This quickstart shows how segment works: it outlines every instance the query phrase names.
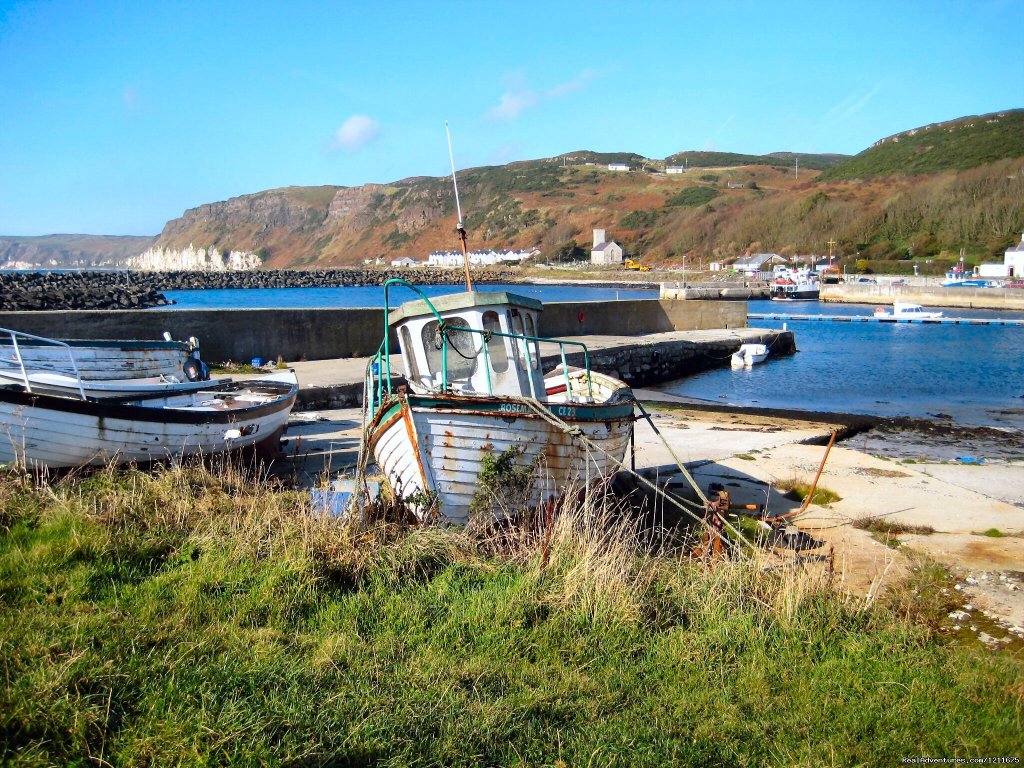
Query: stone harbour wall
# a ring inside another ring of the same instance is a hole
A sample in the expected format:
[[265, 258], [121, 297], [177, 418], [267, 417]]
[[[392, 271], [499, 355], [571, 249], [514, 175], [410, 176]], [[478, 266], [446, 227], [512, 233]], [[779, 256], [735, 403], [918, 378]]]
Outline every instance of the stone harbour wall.
[[[136, 311], [132, 310], [65, 312], [0, 312], [0, 327], [52, 338], [115, 339], [160, 339], [166, 330], [176, 339], [199, 338], [204, 359], [211, 362], [248, 361], [255, 356], [274, 361], [279, 356], [288, 361], [359, 357], [374, 354], [380, 344], [384, 325], [383, 309], [297, 308], [293, 309]], [[625, 300], [615, 301], [546, 304], [541, 317], [541, 332], [548, 337], [599, 335], [637, 336], [670, 331], [745, 327], [747, 305], [743, 302]]]

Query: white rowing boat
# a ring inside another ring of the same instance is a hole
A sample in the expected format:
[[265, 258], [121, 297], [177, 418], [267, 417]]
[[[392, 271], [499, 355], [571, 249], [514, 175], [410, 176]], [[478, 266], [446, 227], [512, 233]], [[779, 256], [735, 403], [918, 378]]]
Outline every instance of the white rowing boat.
[[118, 462], [142, 462], [200, 454], [209, 455], [251, 446], [263, 452], [276, 452], [298, 389], [293, 372], [260, 380], [214, 384], [191, 392], [165, 393], [119, 397], [77, 397], [30, 392], [21, 384], [0, 384], [0, 463], [15, 463], [34, 468], [62, 468]]

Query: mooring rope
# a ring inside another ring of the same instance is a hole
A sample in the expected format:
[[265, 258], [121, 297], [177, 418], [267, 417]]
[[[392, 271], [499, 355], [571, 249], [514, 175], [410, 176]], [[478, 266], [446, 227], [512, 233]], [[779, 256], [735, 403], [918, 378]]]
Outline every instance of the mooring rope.
[[[511, 398], [525, 405], [541, 418], [579, 441], [589, 451], [602, 454], [619, 470], [629, 473], [663, 499], [677, 508], [697, 523], [703, 525], [713, 534], [719, 533], [711, 523], [683, 505], [684, 501], [696, 509], [707, 509], [684, 499], [679, 499], [667, 493], [657, 485], [628, 467], [620, 460], [585, 436], [580, 428], [569, 424], [558, 417], [536, 399], [524, 397]], [[688, 479], [706, 505], [710, 503], [680, 462], [676, 458], [678, 468]], [[738, 539], [752, 549], [752, 545], [737, 528], [723, 518], [722, 522]], [[659, 437], [676, 459], [674, 454], [662, 435], [656, 431]], [[634, 404], [640, 404], [634, 397]]]

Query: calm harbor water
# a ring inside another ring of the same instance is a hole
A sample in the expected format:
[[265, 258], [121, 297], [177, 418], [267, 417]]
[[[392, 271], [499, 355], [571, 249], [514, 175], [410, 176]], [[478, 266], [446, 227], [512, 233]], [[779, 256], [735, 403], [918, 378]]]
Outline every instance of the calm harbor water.
[[[383, 308], [384, 290], [379, 286], [358, 287], [324, 287], [190, 290], [165, 291], [164, 295], [177, 303], [166, 307], [156, 308], [150, 311], [173, 311], [177, 309], [332, 308]], [[489, 284], [481, 283], [474, 286], [480, 290], [493, 291], [506, 290], [547, 302], [588, 301], [623, 299], [657, 299], [659, 294], [657, 286], [650, 289], [618, 288], [600, 285], [557, 285]], [[416, 285], [430, 297], [463, 291], [465, 286], [459, 284], [447, 285]], [[391, 291], [392, 303], [406, 301], [417, 297], [407, 289], [397, 288]]]
[[[788, 321], [800, 351], [791, 357], [772, 359], [749, 370], [715, 369], [663, 386], [662, 390], [694, 399], [739, 405], [924, 418], [946, 415], [959, 424], [1001, 426], [1024, 430], [1024, 327], [814, 322]], [[383, 288], [372, 286], [343, 288], [285, 288], [166, 291], [178, 304], [150, 312], [183, 309], [302, 307], [383, 307]], [[493, 284], [478, 286], [485, 290], [509, 290], [547, 302], [658, 298], [657, 290], [627, 289], [595, 285], [549, 285]], [[871, 315], [875, 305], [857, 305], [750, 301], [750, 313]], [[948, 309], [946, 316], [1024, 318], [1024, 313], [971, 309]], [[462, 285], [420, 286], [430, 297], [460, 291]], [[408, 290], [396, 290], [392, 300], [398, 303], [414, 297]], [[758, 327], [781, 328], [784, 321], [751, 321]]]
[[[737, 405], [929, 418], [942, 414], [963, 425], [989, 425], [1024, 429], [1024, 327], [818, 322], [788, 322], [788, 329], [794, 332], [799, 352], [792, 356], [775, 359], [747, 370], [715, 369], [660, 387], [665, 391], [690, 398]], [[749, 313], [871, 315], [875, 306], [807, 303], [781, 305], [768, 301], [750, 301]], [[947, 317], [992, 317], [1024, 319], [1024, 313], [973, 309], [947, 309]], [[750, 321], [753, 326], [782, 329], [783, 321]]]

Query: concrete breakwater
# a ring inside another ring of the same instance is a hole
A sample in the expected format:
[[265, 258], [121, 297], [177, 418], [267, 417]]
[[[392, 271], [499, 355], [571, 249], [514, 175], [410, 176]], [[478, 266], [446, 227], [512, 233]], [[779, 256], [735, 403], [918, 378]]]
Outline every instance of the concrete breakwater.
[[848, 283], [822, 286], [820, 299], [825, 302], [891, 305], [895, 301], [909, 302], [931, 307], [949, 307], [1008, 310], [1024, 310], [1024, 289], [954, 287], [948, 288], [935, 285], [913, 285]]
[[767, 283], [758, 281], [709, 282], [693, 283], [680, 282], [660, 283], [660, 298], [675, 300], [734, 300], [767, 299], [771, 297], [771, 289]]
[[[138, 271], [28, 272], [0, 272], [0, 311], [36, 311], [76, 309], [138, 309], [168, 304], [162, 291], [203, 289], [346, 287], [380, 285], [390, 278], [420, 278], [423, 274], [410, 275], [410, 270], [384, 269], [334, 269], [313, 271], [281, 270], [226, 271], [220, 272], [186, 271], [156, 272]], [[459, 284], [465, 279], [462, 270], [430, 270], [429, 279], [434, 284]], [[506, 282], [515, 278], [508, 270], [474, 270], [474, 279], [480, 282]]]
[[[729, 365], [729, 359], [742, 343], [763, 343], [769, 346], [773, 357], [789, 356], [796, 351], [794, 334], [789, 331], [743, 328], [661, 333], [639, 338], [612, 336], [581, 336], [574, 339], [588, 345], [591, 370], [618, 377], [635, 388], [671, 382], [702, 371]], [[296, 408], [309, 410], [353, 407], [362, 404], [363, 378], [369, 358], [356, 359], [328, 360], [295, 364], [300, 386]], [[541, 346], [542, 368], [549, 371], [563, 360], [555, 344], [545, 343]], [[570, 365], [582, 367], [585, 362], [582, 352], [570, 352], [565, 359]], [[397, 374], [402, 368], [396, 358], [392, 358], [392, 373]], [[394, 384], [404, 383], [397, 376]]]
[[[361, 357], [375, 353], [381, 341], [383, 314], [381, 309], [352, 308], [322, 309], [182, 310], [171, 312], [139, 312], [131, 310], [20, 312], [0, 312], [0, 327], [52, 338], [117, 339], [158, 339], [165, 331], [180, 339], [198, 336], [206, 361], [247, 361], [254, 357], [275, 360], [279, 356], [288, 361]], [[745, 328], [747, 305], [743, 302], [624, 300], [569, 303], [557, 302], [546, 304], [541, 321], [543, 334], [551, 337], [582, 336], [599, 334], [630, 336], [686, 330]]]
[[44, 273], [34, 272], [2, 272], [0, 276], [0, 311], [17, 311], [113, 309], [140, 309], [168, 304], [165, 296], [155, 287], [122, 272]]

